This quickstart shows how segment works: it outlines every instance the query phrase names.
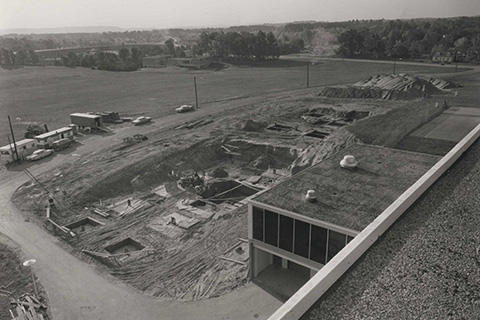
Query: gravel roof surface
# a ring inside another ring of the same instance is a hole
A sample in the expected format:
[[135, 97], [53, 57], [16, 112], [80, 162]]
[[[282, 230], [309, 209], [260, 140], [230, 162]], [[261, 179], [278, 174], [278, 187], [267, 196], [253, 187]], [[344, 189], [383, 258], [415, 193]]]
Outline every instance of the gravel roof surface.
[[352, 267], [301, 319], [374, 319], [480, 319], [480, 159], [480, 142], [476, 142], [390, 229]]
[[[292, 178], [259, 195], [253, 200], [319, 220], [328, 222], [343, 227], [361, 231], [438, 161], [442, 157], [362, 144], [357, 144], [343, 150], [315, 165], [299, 173]], [[352, 170], [341, 168], [339, 164], [345, 155], [354, 155], [358, 162], [358, 167]], [[315, 189], [317, 201], [313, 203], [305, 200], [306, 190]]]

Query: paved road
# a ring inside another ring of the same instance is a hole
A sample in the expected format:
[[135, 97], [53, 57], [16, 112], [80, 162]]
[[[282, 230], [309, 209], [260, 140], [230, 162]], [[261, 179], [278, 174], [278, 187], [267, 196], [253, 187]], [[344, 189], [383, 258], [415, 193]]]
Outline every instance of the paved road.
[[[27, 258], [34, 258], [39, 262], [34, 265], [34, 270], [46, 290], [50, 300], [50, 307], [54, 318], [59, 320], [136, 319], [265, 319], [280, 306], [280, 302], [252, 283], [231, 293], [221, 297], [204, 301], [186, 303], [159, 301], [137, 292], [132, 288], [108, 275], [101, 274], [91, 266], [79, 260], [61, 248], [62, 243], [43, 229], [26, 220], [10, 202], [11, 194], [28, 179], [21, 170], [26, 167], [35, 175], [51, 170], [61, 163], [75, 160], [88, 154], [102, 145], [108, 145], [134, 133], [143, 133], [177, 125], [181, 122], [239, 107], [267, 97], [263, 96], [224, 102], [219, 102], [203, 109], [189, 114], [173, 115], [154, 122], [148, 126], [122, 128], [114, 135], [92, 136], [87, 139], [73, 153], [57, 154], [52, 158], [46, 158], [34, 164], [28, 163], [0, 173], [0, 231], [19, 245]], [[280, 95], [278, 92], [270, 95]]]

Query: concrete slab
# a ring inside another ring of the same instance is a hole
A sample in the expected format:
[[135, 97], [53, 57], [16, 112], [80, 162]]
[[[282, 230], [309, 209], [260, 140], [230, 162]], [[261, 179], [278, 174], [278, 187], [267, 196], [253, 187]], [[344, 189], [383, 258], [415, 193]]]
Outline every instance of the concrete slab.
[[167, 225], [165, 220], [164, 222], [164, 217], [158, 217], [149, 224], [148, 227], [168, 237], [173, 239], [178, 237], [186, 231], [177, 225], [173, 225], [171, 224]]
[[125, 214], [130, 213], [139, 209], [144, 206], [145, 201], [138, 199], [132, 199], [131, 201], [131, 205], [127, 206], [128, 199], [126, 199], [116, 204], [110, 209], [114, 211], [118, 214], [121, 215]]
[[412, 133], [411, 136], [418, 137], [451, 141], [458, 142], [463, 138], [480, 123], [480, 109], [460, 107], [451, 107], [437, 117], [433, 119]]
[[172, 218], [174, 218], [178, 226], [184, 229], [188, 229], [197, 224], [200, 220], [195, 218], [189, 217], [177, 212], [174, 212], [164, 217], [164, 220], [165, 224], [171, 222]]
[[159, 186], [153, 190], [154, 193], [162, 197], [167, 198], [168, 198], [172, 196], [168, 193], [165, 185], [161, 185]]

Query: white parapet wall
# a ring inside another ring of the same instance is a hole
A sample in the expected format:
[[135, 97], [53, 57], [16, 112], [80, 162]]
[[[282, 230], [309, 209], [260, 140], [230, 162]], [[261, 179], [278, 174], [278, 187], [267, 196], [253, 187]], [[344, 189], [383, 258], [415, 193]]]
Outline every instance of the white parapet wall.
[[361, 232], [313, 277], [288, 300], [272, 315], [270, 316], [269, 320], [295, 320], [300, 318], [373, 244], [439, 177], [451, 167], [454, 163], [480, 136], [480, 124], [466, 136], [447, 154], [440, 160], [386, 209], [369, 225]]

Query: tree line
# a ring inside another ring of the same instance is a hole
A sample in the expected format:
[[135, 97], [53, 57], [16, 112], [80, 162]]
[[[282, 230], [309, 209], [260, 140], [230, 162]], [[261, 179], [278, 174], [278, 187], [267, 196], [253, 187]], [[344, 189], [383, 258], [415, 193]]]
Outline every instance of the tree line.
[[458, 61], [475, 62], [480, 62], [480, 17], [463, 17], [454, 19], [396, 20], [392, 21], [357, 22], [338, 35], [337, 39], [339, 44], [337, 54], [343, 57], [356, 57], [377, 59], [386, 58], [402, 58], [431, 57], [438, 52], [444, 54], [450, 51]]
[[1, 47], [0, 52], [0, 65], [6, 67], [13, 67], [21, 65], [39, 65], [40, 61], [39, 57], [34, 50], [30, 50], [22, 49], [16, 52]]
[[199, 55], [208, 54], [215, 58], [225, 61], [243, 61], [252, 60], [261, 61], [267, 59], [277, 59], [282, 54], [296, 52], [304, 48], [303, 41], [279, 42], [272, 32], [266, 33], [260, 30], [256, 33], [231, 31], [229, 32], [205, 32], [201, 33], [200, 37], [194, 47], [194, 52]]
[[62, 56], [58, 65], [61, 65], [69, 67], [76, 67], [78, 66], [92, 68], [96, 68], [100, 70], [115, 71], [132, 71], [136, 70], [142, 66], [142, 52], [136, 48], [129, 49], [125, 48], [121, 48], [118, 52], [118, 54], [113, 52], [98, 52], [94, 54], [77, 54], [71, 51], [65, 56]]

